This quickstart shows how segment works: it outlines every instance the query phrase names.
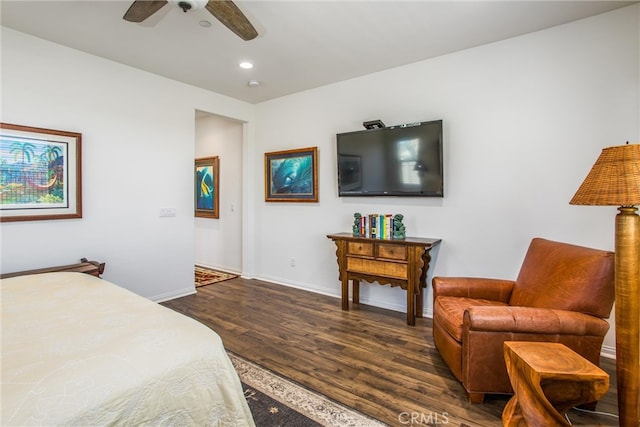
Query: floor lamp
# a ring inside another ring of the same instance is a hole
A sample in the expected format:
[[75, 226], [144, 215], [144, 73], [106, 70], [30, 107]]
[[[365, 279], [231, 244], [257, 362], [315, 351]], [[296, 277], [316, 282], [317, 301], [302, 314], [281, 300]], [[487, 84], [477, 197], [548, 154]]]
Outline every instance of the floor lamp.
[[640, 401], [639, 397], [640, 379], [639, 372], [640, 364], [640, 219], [635, 206], [640, 205], [640, 144], [628, 144], [605, 148], [587, 176], [570, 202], [577, 205], [619, 205], [615, 223], [615, 295], [616, 375], [618, 398], [619, 424], [623, 427], [640, 426]]

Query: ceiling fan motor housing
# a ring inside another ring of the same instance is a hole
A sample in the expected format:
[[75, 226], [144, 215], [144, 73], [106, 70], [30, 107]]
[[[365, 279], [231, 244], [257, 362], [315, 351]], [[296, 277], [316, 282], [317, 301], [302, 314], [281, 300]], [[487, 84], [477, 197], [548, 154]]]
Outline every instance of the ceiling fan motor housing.
[[239, 8], [230, 0], [159, 0], [155, 1], [139, 0], [135, 0], [131, 5], [122, 18], [128, 22], [141, 23], [151, 16], [168, 3], [172, 6], [182, 9], [184, 12], [201, 10], [206, 7], [209, 13], [217, 19], [225, 26], [245, 41], [251, 40], [257, 37], [258, 33]]
[[181, 9], [185, 12], [190, 11], [194, 11], [199, 10], [204, 8], [208, 2], [208, 0], [168, 0], [168, 3], [175, 7], [179, 7]]

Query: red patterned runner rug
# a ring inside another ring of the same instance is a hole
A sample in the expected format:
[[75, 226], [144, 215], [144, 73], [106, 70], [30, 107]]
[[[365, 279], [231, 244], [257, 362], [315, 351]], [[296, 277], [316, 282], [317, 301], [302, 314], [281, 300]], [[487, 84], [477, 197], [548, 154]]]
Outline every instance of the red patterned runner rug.
[[195, 265], [195, 286], [198, 287], [204, 286], [238, 277], [238, 275], [236, 274], [215, 270]]

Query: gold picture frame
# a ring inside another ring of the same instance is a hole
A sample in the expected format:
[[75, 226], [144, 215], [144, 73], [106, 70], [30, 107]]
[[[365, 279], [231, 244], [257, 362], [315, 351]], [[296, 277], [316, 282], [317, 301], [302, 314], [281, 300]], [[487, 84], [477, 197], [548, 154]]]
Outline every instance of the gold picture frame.
[[195, 217], [212, 218], [219, 219], [219, 156], [200, 158], [195, 159], [194, 172], [194, 197]]
[[318, 202], [319, 198], [318, 191], [318, 151], [317, 147], [304, 148], [265, 153], [265, 202]]
[[82, 133], [48, 129], [5, 123], [0, 123], [0, 222], [70, 219], [82, 218], [82, 166], [81, 155]]

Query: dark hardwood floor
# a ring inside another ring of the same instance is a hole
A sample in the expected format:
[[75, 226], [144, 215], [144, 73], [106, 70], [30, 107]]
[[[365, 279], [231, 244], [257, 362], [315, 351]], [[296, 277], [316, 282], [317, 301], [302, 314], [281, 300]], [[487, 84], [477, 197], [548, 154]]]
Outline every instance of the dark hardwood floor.
[[[227, 350], [392, 426], [420, 425], [501, 426], [501, 412], [510, 396], [488, 395], [482, 405], [468, 404], [463, 388], [449, 371], [433, 345], [431, 319], [418, 319], [415, 327], [407, 326], [406, 314], [359, 304], [348, 312], [342, 311], [339, 299], [257, 280], [238, 278], [199, 288], [197, 294], [165, 302], [164, 305], [198, 320], [215, 330], [222, 338]], [[611, 375], [611, 388], [598, 405], [598, 411], [617, 414], [614, 361], [603, 358], [601, 366]], [[569, 416], [574, 425], [617, 425], [617, 418], [571, 410]]]

